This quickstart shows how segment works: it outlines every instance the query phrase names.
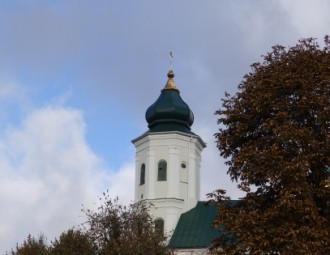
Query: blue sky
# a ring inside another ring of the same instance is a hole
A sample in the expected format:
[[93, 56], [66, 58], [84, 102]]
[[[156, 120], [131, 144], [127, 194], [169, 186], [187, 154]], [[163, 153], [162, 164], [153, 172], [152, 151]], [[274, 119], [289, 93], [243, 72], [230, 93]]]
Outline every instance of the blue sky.
[[0, 0], [0, 204], [0, 255], [30, 234], [37, 235], [42, 232], [51, 240], [61, 232], [81, 222], [81, 204], [92, 205], [106, 188], [126, 204], [133, 200], [134, 148], [130, 141], [148, 130], [144, 115], [146, 110], [157, 98], [166, 81], [166, 75], [169, 68], [169, 52], [174, 51], [174, 62], [175, 80], [183, 99], [189, 104], [195, 115], [193, 131], [201, 136], [208, 146], [203, 153], [201, 198], [205, 200], [205, 194], [217, 188], [225, 188], [235, 199], [241, 195], [226, 174], [226, 167], [215, 146], [213, 135], [217, 130], [216, 118], [213, 114], [220, 106], [225, 91], [235, 93], [237, 86], [245, 74], [250, 71], [249, 65], [260, 60], [260, 56], [271, 50], [271, 46], [281, 44], [285, 46], [293, 45], [302, 37], [316, 37], [322, 45], [324, 35], [329, 33], [330, 1], [278, 0], [261, 1], [251, 0], [226, 1], [218, 0], [199, 1], [195, 0], [169, 1], [142, 0], [138, 1], [36, 0]]

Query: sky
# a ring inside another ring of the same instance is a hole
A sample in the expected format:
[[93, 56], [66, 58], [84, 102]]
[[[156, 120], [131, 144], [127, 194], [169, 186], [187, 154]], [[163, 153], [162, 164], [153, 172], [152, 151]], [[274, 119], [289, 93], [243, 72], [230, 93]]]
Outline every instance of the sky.
[[329, 33], [330, 15], [330, 0], [270, 0], [266, 1], [248, 0], [227, 1], [223, 0], [183, 0], [179, 1], [129, 0], [0, 0], [0, 241], [0, 255], [4, 253], [23, 241], [29, 233], [36, 236], [42, 233], [51, 241], [61, 233], [73, 226], [78, 227], [83, 220], [82, 208], [95, 208], [98, 198], [107, 188], [114, 199], [117, 195], [122, 204], [133, 202], [134, 188], [135, 149], [131, 141], [148, 130], [144, 112], [158, 97], [166, 82], [170, 63], [169, 51], [173, 51], [174, 79], [184, 101], [190, 106], [196, 118], [191, 130], [208, 143], [202, 154], [201, 185], [201, 199], [205, 201], [207, 193], [219, 188], [226, 189], [231, 197], [236, 199], [242, 196], [227, 174], [227, 168], [216, 147], [214, 136], [218, 129], [216, 112], [221, 106], [221, 100], [226, 92], [233, 94], [237, 91], [237, 87], [254, 62], [261, 61], [261, 55], [268, 53], [273, 45], [293, 46], [301, 38], [314, 37], [322, 44], [324, 36]]

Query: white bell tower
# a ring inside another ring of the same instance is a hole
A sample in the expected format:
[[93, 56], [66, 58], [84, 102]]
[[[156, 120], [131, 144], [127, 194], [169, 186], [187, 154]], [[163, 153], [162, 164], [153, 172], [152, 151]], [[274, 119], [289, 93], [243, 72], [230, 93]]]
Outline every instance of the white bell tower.
[[151, 213], [156, 222], [168, 236], [174, 230], [181, 214], [195, 207], [200, 197], [200, 176], [201, 152], [206, 145], [199, 136], [191, 132], [190, 129], [194, 119], [193, 114], [189, 107], [180, 97], [180, 93], [175, 84], [173, 79], [174, 75], [173, 71], [168, 72], [168, 80], [165, 86], [156, 102], [148, 108], [146, 114], [149, 130], [145, 133], [132, 141], [136, 148], [135, 192], [135, 202], [141, 201], [150, 202], [153, 206]]

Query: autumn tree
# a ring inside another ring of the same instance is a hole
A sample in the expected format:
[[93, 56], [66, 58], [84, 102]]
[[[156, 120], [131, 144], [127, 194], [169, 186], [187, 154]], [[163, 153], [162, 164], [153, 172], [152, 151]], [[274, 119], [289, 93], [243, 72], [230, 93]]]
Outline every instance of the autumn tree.
[[166, 236], [158, 230], [156, 225], [149, 213], [150, 205], [144, 202], [124, 206], [120, 204], [118, 198], [114, 199], [110, 198], [109, 193], [103, 193], [103, 197], [100, 197], [100, 205], [96, 210], [86, 209], [81, 210], [86, 214], [86, 221], [81, 224], [82, 228], [78, 230], [74, 229], [70, 229], [62, 233], [58, 239], [57, 238], [48, 245], [46, 241], [46, 237], [42, 235], [37, 238], [30, 235], [27, 238], [22, 244], [16, 246], [16, 249], [6, 253], [6, 255], [102, 255], [163, 255], [169, 255], [173, 252], [167, 248]]
[[50, 249], [50, 255], [64, 255], [62, 254], [71, 255], [93, 255], [95, 254], [93, 245], [88, 236], [87, 233], [81, 232], [83, 231], [73, 229], [69, 229], [68, 231], [62, 233], [58, 239], [56, 237], [55, 241], [53, 241], [51, 246]]
[[156, 255], [170, 254], [170, 251], [166, 247], [166, 237], [161, 233], [155, 229], [155, 224], [152, 218], [149, 214], [149, 206], [143, 202], [126, 206], [120, 205], [118, 199], [111, 199], [108, 193], [104, 193], [102, 198], [100, 196], [100, 206], [95, 210], [83, 209], [84, 213], [86, 214], [87, 220], [83, 225], [91, 241], [93, 242], [95, 249], [97, 255], [115, 255], [119, 254], [126, 255], [145, 255], [149, 254]]
[[237, 203], [232, 203], [224, 190], [218, 190], [210, 194], [211, 200], [216, 202], [219, 213], [214, 223], [221, 227], [222, 233], [212, 244], [210, 248], [211, 254], [243, 254], [310, 255], [314, 254], [323, 255], [330, 254], [330, 84], [330, 39], [326, 35], [324, 48], [320, 47], [315, 39], [302, 39], [295, 46], [287, 48], [279, 45], [273, 47], [271, 52], [263, 56], [263, 63], [253, 63], [251, 72], [246, 75], [238, 87], [238, 92], [232, 96], [227, 93], [220, 109], [216, 112], [220, 129], [215, 135], [221, 156], [227, 159], [228, 173], [232, 181], [238, 182], [238, 187], [247, 194]]
[[68, 231], [61, 233], [60, 237], [51, 242], [51, 245], [48, 244], [45, 235], [40, 235], [37, 237], [35, 237], [30, 234], [28, 236], [21, 245], [16, 244], [16, 249], [12, 249], [11, 252], [7, 252], [6, 255], [64, 255], [94, 255], [96, 254], [92, 244], [87, 234], [79, 230], [69, 229]]
[[17, 249], [12, 249], [8, 254], [8, 252], [5, 254], [10, 255], [50, 255], [49, 250], [49, 248], [47, 244], [46, 238], [44, 235], [40, 235], [40, 236], [36, 238], [31, 235], [27, 235], [29, 236], [24, 240], [22, 244], [18, 245], [17, 243], [16, 248]]

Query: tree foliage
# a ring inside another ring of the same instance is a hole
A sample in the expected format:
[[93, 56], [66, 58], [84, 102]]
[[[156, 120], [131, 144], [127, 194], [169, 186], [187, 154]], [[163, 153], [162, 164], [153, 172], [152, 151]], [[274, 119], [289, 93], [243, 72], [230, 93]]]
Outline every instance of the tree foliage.
[[222, 104], [222, 108], [216, 112], [220, 129], [215, 135], [221, 156], [227, 158], [228, 172], [232, 180], [239, 183], [238, 187], [247, 194], [236, 204], [231, 203], [224, 190], [218, 190], [209, 195], [211, 200], [217, 203], [219, 214], [214, 224], [223, 226], [223, 234], [212, 243], [210, 250], [212, 254], [316, 254], [321, 255], [330, 254], [330, 97], [330, 39], [326, 35], [324, 48], [320, 47], [315, 39], [302, 39], [294, 46], [287, 49], [279, 45], [273, 47], [271, 52], [263, 56], [263, 63], [252, 64], [252, 71], [246, 75], [238, 87], [238, 92], [233, 96], [227, 94]]
[[152, 218], [149, 214], [149, 206], [145, 203], [132, 204], [128, 206], [124, 206], [120, 205], [118, 199], [111, 199], [108, 193], [103, 193], [103, 197], [100, 198], [100, 206], [95, 210], [85, 209], [81, 210], [85, 213], [87, 219], [82, 225], [82, 230], [77, 230], [71, 229], [61, 234], [59, 238], [52, 242], [49, 246], [43, 234], [39, 238], [35, 238], [30, 235], [21, 245], [17, 245], [16, 249], [6, 255], [104, 255], [149, 255], [162, 255], [173, 254], [166, 247], [166, 237], [156, 229], [155, 224]]
[[56, 238], [52, 243], [51, 248], [51, 255], [61, 255], [65, 254], [70, 255], [95, 255], [93, 245], [89, 238], [89, 236], [85, 233], [79, 230], [69, 229], [68, 231], [64, 232], [60, 235], [59, 239]]
[[92, 243], [86, 233], [79, 230], [69, 229], [68, 231], [61, 233], [59, 239], [55, 238], [55, 241], [51, 242], [51, 245], [48, 244], [45, 235], [41, 235], [37, 238], [29, 234], [27, 238], [23, 242], [20, 246], [17, 243], [15, 251], [13, 248], [9, 254], [7, 251], [6, 255], [64, 255], [92, 255], [96, 254], [94, 251]]
[[96, 211], [84, 210], [87, 217], [87, 221], [84, 225], [89, 236], [93, 243], [96, 250], [96, 254], [101, 255], [123, 254], [128, 255], [132, 254], [137, 255], [153, 254], [157, 255], [170, 254], [170, 251], [166, 249], [166, 237], [161, 233], [155, 230], [155, 225], [153, 220], [149, 213], [149, 208], [147, 204], [143, 203], [132, 204], [128, 206], [123, 206], [118, 203], [118, 199], [111, 199], [107, 193], [103, 193], [104, 196], [100, 198], [101, 204]]
[[41, 235], [37, 238], [30, 235], [28, 235], [28, 237], [23, 242], [21, 245], [16, 244], [16, 249], [10, 252], [6, 254], [8, 255], [49, 255], [49, 246], [48, 248], [46, 237], [43, 235]]

